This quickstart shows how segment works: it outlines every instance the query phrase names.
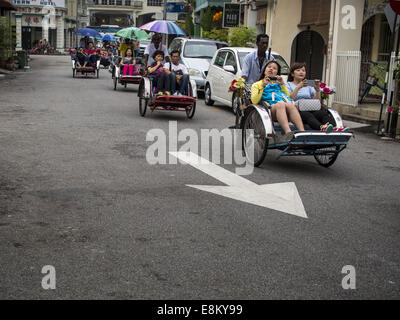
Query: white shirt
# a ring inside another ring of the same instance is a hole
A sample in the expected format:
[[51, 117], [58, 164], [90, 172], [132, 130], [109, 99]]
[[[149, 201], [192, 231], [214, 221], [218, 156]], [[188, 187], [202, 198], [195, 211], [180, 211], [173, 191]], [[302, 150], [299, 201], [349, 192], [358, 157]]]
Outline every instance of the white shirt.
[[[185, 65], [181, 64], [176, 65], [173, 63], [172, 62], [171, 71], [176, 71], [181, 70], [182, 72], [182, 74], [188, 74], [188, 71]], [[163, 67], [165, 69], [170, 70], [170, 63], [165, 63]]]
[[153, 43], [150, 43], [146, 48], [144, 52], [144, 55], [148, 54], [149, 56], [148, 61], [148, 65], [152, 65], [150, 64], [154, 63], [154, 59], [152, 57], [153, 53], [157, 50], [160, 50], [164, 52], [164, 59], [163, 63], [165, 63], [165, 58], [169, 56], [168, 51], [165, 45], [163, 45], [160, 43], [161, 48], [156, 49]]

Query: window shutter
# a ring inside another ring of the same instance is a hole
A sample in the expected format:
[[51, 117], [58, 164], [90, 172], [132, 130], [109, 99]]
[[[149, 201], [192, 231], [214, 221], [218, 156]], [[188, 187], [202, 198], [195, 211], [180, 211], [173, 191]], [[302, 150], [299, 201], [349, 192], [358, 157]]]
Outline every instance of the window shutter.
[[302, 0], [302, 10], [301, 21], [299, 25], [300, 26], [318, 25], [322, 25], [329, 24], [330, 16], [330, 6], [331, 0]]

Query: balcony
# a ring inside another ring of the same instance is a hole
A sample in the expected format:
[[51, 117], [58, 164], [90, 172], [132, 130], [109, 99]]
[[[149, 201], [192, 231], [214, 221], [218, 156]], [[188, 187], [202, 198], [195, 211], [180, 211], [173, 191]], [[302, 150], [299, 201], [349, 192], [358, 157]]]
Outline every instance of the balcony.
[[196, 0], [196, 7], [195, 12], [197, 12], [201, 10], [202, 9], [209, 7], [219, 7], [223, 8], [225, 2], [231, 2], [231, 0]]

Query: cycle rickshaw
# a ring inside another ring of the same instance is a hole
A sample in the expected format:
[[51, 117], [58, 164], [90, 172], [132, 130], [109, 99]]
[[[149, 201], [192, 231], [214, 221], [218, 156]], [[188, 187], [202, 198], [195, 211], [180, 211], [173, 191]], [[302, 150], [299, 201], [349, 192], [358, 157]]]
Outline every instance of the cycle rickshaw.
[[74, 78], [79, 74], [80, 74], [87, 77], [88, 74], [93, 74], [93, 76], [99, 78], [100, 62], [99, 58], [93, 66], [79, 67], [76, 66], [76, 62], [73, 58], [72, 60], [72, 64], [73, 78]]
[[[277, 149], [281, 151], [276, 159], [278, 159], [283, 156], [313, 156], [319, 165], [326, 167], [333, 165], [339, 155], [347, 146], [350, 139], [353, 135], [351, 132], [332, 132], [328, 133], [321, 131], [313, 130], [306, 126], [306, 131], [300, 132], [291, 124], [291, 130], [295, 132], [292, 140], [288, 142], [279, 142], [279, 136], [283, 131], [280, 125], [272, 119], [270, 107], [267, 103], [263, 102], [259, 105], [251, 104], [251, 85], [246, 83], [243, 89], [243, 94], [240, 99], [242, 105], [238, 111], [236, 118], [236, 128], [241, 130], [242, 134], [242, 149], [247, 159], [257, 167], [263, 163], [268, 150]], [[338, 112], [331, 108], [327, 108], [328, 112], [330, 113], [338, 127], [343, 127], [342, 119]]]
[[146, 113], [147, 107], [153, 112], [155, 110], [178, 111], [185, 111], [188, 118], [192, 119], [195, 113], [196, 107], [197, 93], [197, 89], [196, 84], [194, 80], [190, 80], [188, 86], [188, 95], [181, 96], [169, 95], [155, 95], [155, 89], [152, 84], [152, 80], [146, 74], [141, 80], [139, 87], [138, 95], [139, 99], [139, 109], [140, 115], [144, 117]]

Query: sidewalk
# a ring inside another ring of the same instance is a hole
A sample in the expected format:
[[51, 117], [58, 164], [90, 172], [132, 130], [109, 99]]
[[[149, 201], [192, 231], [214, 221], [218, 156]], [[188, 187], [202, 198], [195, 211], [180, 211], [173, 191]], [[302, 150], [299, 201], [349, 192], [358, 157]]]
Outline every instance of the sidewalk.
[[[334, 103], [333, 108], [338, 111], [344, 120], [348, 120], [360, 123], [369, 124], [372, 129], [376, 130], [379, 122], [380, 111], [381, 109], [381, 105], [379, 102], [375, 103], [368, 102], [363, 104], [356, 107], [340, 104]], [[385, 126], [386, 114], [386, 110], [387, 106], [385, 104], [382, 109], [381, 124], [381, 128]], [[400, 134], [400, 127], [398, 125], [397, 134]]]

